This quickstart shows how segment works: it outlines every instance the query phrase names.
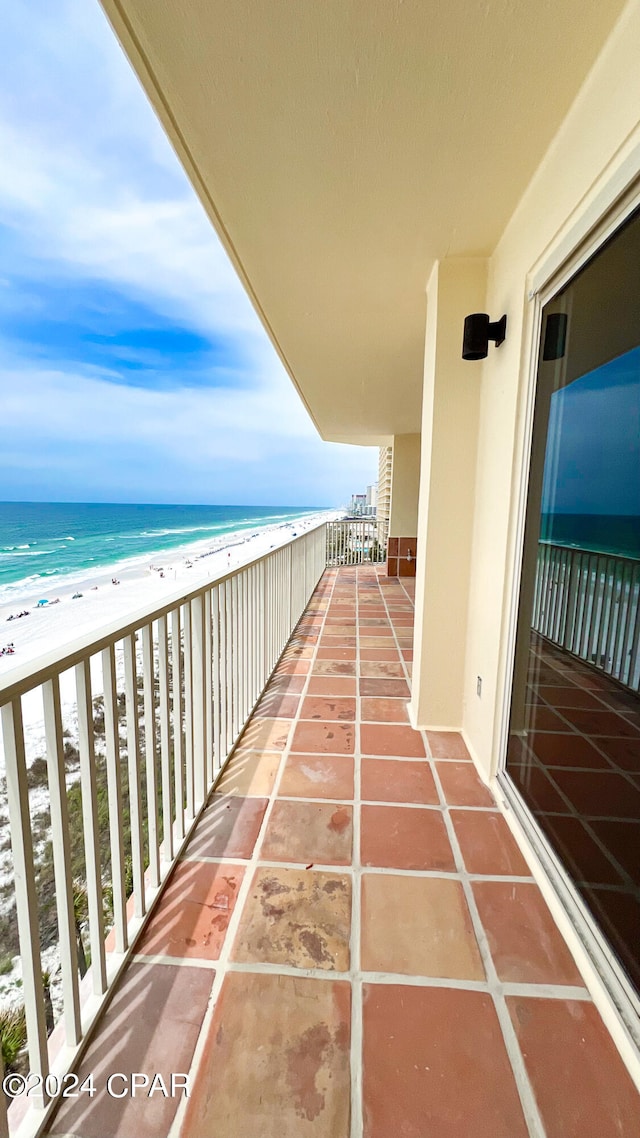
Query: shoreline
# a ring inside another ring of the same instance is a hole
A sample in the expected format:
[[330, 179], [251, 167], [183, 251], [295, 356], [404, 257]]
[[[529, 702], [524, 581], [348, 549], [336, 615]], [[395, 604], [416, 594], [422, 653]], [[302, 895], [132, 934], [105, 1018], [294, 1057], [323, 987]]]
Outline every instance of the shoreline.
[[[173, 592], [178, 584], [194, 586], [221, 575], [267, 553], [291, 540], [294, 532], [299, 535], [332, 518], [342, 516], [342, 511], [317, 511], [297, 519], [232, 531], [217, 538], [185, 543], [157, 554], [149, 553], [101, 567], [96, 572], [73, 575], [56, 583], [57, 588], [26, 591], [0, 605], [0, 651], [11, 643], [15, 654], [0, 656], [0, 677], [4, 678], [13, 667], [23, 664], [83, 634], [91, 632], [156, 600], [161, 603], [163, 595]], [[46, 596], [49, 602], [39, 608], [37, 601]], [[16, 617], [22, 610], [27, 610], [28, 616]], [[50, 603], [59, 595], [60, 603]], [[111, 584], [115, 576], [119, 584]]]

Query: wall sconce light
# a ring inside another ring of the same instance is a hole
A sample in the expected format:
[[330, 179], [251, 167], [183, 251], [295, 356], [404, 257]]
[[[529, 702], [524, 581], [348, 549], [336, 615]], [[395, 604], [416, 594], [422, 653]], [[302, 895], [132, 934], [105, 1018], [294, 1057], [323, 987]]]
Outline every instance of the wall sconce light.
[[475, 313], [465, 317], [462, 356], [463, 360], [479, 360], [487, 357], [489, 340], [493, 340], [497, 347], [505, 340], [507, 318], [505, 314], [499, 321], [491, 322], [488, 313]]

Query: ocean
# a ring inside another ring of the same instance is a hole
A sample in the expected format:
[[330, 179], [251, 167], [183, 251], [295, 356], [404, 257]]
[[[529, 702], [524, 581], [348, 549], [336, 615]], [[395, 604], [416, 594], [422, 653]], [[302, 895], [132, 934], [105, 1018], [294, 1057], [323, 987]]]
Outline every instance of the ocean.
[[544, 513], [541, 515], [540, 540], [549, 543], [580, 548], [622, 556], [640, 558], [640, 518], [636, 515], [616, 515]]
[[129, 562], [142, 557], [153, 559], [176, 548], [208, 540], [218, 546], [226, 534], [238, 531], [253, 531], [265, 526], [293, 522], [323, 508], [232, 506], [150, 505], [30, 503], [0, 503], [0, 602], [21, 593], [34, 592], [42, 584], [43, 596], [68, 578], [76, 578], [112, 567], [121, 569]]

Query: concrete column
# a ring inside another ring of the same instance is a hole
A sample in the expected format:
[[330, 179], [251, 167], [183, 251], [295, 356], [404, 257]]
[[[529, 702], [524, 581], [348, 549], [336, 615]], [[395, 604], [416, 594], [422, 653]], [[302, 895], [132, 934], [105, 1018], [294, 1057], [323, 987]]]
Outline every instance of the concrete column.
[[389, 536], [417, 536], [420, 469], [421, 435], [417, 434], [394, 435], [393, 448], [393, 460]]
[[462, 726], [464, 669], [471, 557], [482, 364], [461, 359], [464, 317], [471, 312], [485, 311], [486, 259], [476, 258], [451, 258], [435, 265], [427, 289], [427, 317], [424, 374], [416, 587], [415, 638], [410, 718], [415, 727], [458, 730]]

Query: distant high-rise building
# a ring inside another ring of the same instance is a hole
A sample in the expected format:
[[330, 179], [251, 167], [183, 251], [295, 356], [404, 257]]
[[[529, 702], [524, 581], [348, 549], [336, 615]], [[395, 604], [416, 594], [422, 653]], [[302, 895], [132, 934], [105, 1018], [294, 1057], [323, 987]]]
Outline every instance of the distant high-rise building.
[[386, 542], [388, 536], [391, 496], [391, 488], [393, 457], [393, 446], [387, 446], [379, 448], [379, 473], [377, 491], [377, 515], [380, 542]]
[[375, 512], [377, 505], [378, 484], [376, 483], [367, 486], [366, 493], [366, 504], [368, 512], [373, 513]]

